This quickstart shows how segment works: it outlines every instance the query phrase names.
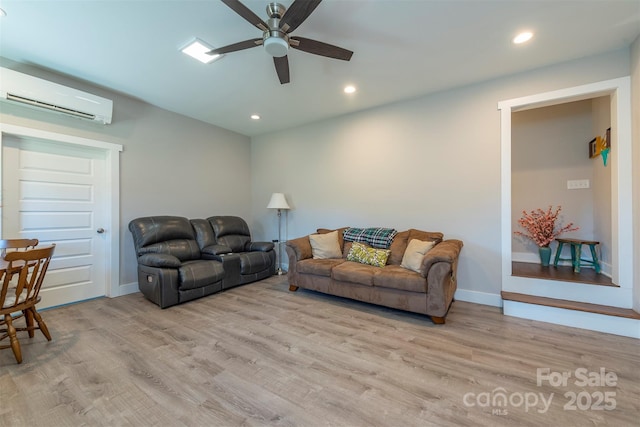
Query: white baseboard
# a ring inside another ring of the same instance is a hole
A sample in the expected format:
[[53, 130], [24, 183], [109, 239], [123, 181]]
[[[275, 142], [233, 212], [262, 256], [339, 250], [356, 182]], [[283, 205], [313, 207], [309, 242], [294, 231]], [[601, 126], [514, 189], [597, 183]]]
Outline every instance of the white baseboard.
[[139, 292], [138, 282], [132, 282], [125, 284], [121, 284], [118, 288], [116, 293], [110, 296], [110, 298], [118, 297], [121, 296], [134, 293]]
[[494, 294], [483, 292], [474, 291], [462, 289], [457, 289], [455, 293], [455, 299], [461, 301], [469, 302], [484, 305], [499, 307], [502, 307], [502, 299], [500, 294]]
[[640, 320], [599, 314], [581, 311], [525, 303], [507, 300], [503, 302], [503, 314], [505, 315], [550, 323], [623, 336], [640, 339]]
[[[540, 264], [540, 259], [539, 255], [534, 253], [528, 252], [513, 252], [511, 258], [513, 262], [518, 262], [531, 263]], [[568, 262], [561, 261], [561, 265], [570, 265], [570, 263]], [[553, 264], [553, 255], [551, 261]]]

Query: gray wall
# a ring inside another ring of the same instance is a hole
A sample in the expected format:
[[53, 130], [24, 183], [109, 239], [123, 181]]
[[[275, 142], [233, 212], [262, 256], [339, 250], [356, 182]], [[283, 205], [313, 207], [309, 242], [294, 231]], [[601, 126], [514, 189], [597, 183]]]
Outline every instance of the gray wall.
[[124, 145], [124, 150], [120, 155], [121, 230], [120, 285], [137, 282], [136, 262], [131, 235], [126, 227], [132, 218], [150, 215], [177, 215], [193, 218], [200, 218], [218, 214], [234, 214], [251, 220], [251, 168], [250, 141], [248, 137], [155, 107], [126, 96], [36, 68], [17, 64], [2, 58], [0, 65], [114, 100], [114, 123], [105, 126], [48, 112], [44, 112], [0, 102], [0, 121], [7, 123]]
[[[1, 65], [115, 100], [114, 123], [105, 127], [70, 118], [0, 104], [0, 121], [120, 144], [124, 145], [121, 161], [121, 285], [136, 281], [132, 242], [125, 225], [134, 217], [161, 213], [200, 217], [213, 213], [236, 214], [248, 219], [256, 238], [271, 240], [277, 236], [276, 214], [266, 208], [271, 192], [285, 192], [293, 209], [288, 216], [288, 237], [297, 237], [313, 231], [318, 227], [377, 225], [442, 231], [450, 238], [461, 238], [465, 243], [460, 262], [459, 288], [498, 295], [501, 289], [500, 248], [500, 129], [498, 101], [632, 74], [634, 118], [634, 183], [640, 182], [640, 43], [637, 39], [630, 53], [627, 49], [555, 65], [471, 86], [464, 87], [255, 138], [250, 138], [162, 110], [122, 95], [32, 67], [1, 60]], [[640, 308], [640, 269], [635, 269], [635, 309]], [[640, 217], [640, 185], [635, 185], [635, 218]], [[640, 266], [640, 230], [635, 230], [635, 259]]]
[[[557, 226], [563, 226], [571, 222], [580, 227], [579, 231], [564, 234], [563, 237], [578, 237], [590, 240], [594, 238], [594, 202], [592, 160], [588, 158], [587, 144], [592, 138], [592, 100], [585, 100], [512, 113], [512, 230], [526, 232], [517, 222], [521, 217], [523, 210], [528, 212], [539, 208], [545, 210], [551, 205], [553, 210], [560, 205], [562, 209]], [[512, 242], [513, 260], [525, 261], [528, 259], [516, 257], [516, 253], [530, 253], [535, 255], [530, 259], [536, 262], [538, 255], [537, 245], [531, 240], [521, 236], [514, 236]], [[590, 189], [567, 190], [567, 180], [588, 179], [591, 185]]]
[[[628, 75], [630, 71], [629, 49], [555, 65], [479, 84], [460, 88], [296, 128], [252, 138], [252, 203], [254, 220], [263, 224], [275, 223], [272, 213], [265, 209], [270, 194], [275, 191], [284, 192], [294, 208], [289, 214], [289, 238], [305, 235], [318, 227], [361, 226], [374, 225], [394, 227], [400, 230], [412, 227], [443, 232], [446, 237], [463, 239], [464, 243], [459, 266], [459, 287], [464, 290], [498, 295], [501, 289], [500, 200], [500, 121], [496, 103], [500, 101]], [[264, 237], [272, 238], [276, 231], [266, 229]]]

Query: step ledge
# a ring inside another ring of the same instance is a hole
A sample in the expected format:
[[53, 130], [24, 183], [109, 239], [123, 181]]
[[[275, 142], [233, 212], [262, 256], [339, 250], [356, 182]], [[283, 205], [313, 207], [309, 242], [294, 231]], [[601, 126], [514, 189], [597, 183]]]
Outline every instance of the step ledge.
[[517, 293], [502, 291], [501, 296], [503, 300], [513, 301], [517, 302], [565, 309], [605, 315], [610, 316], [619, 317], [637, 320], [640, 320], [640, 314], [631, 309], [573, 301]]

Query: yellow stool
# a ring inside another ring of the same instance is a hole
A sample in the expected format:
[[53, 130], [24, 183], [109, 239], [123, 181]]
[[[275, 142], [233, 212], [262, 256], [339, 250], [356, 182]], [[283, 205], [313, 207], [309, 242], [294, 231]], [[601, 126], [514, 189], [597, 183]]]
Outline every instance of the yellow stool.
[[[600, 243], [597, 241], [589, 241], [577, 239], [569, 239], [557, 238], [558, 245], [553, 266], [556, 266], [560, 260], [571, 261], [575, 273], [580, 273], [580, 266], [593, 266], [597, 274], [600, 273], [601, 269], [598, 257], [597, 256], [595, 247]], [[582, 259], [581, 256], [582, 245], [588, 245], [592, 256], [592, 260]], [[560, 258], [562, 248], [564, 243], [570, 245], [571, 258]]]

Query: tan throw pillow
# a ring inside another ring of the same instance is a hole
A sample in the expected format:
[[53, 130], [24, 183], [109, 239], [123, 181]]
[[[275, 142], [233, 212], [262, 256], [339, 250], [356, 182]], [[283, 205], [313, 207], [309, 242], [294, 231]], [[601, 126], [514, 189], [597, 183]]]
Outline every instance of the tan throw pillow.
[[312, 249], [312, 253], [313, 259], [323, 259], [342, 258], [342, 254], [338, 239], [338, 231], [334, 231], [326, 234], [313, 234], [309, 235], [309, 238]]
[[423, 241], [415, 239], [412, 239], [407, 246], [401, 263], [401, 267], [420, 273], [421, 264], [425, 254], [436, 244], [432, 241]]

